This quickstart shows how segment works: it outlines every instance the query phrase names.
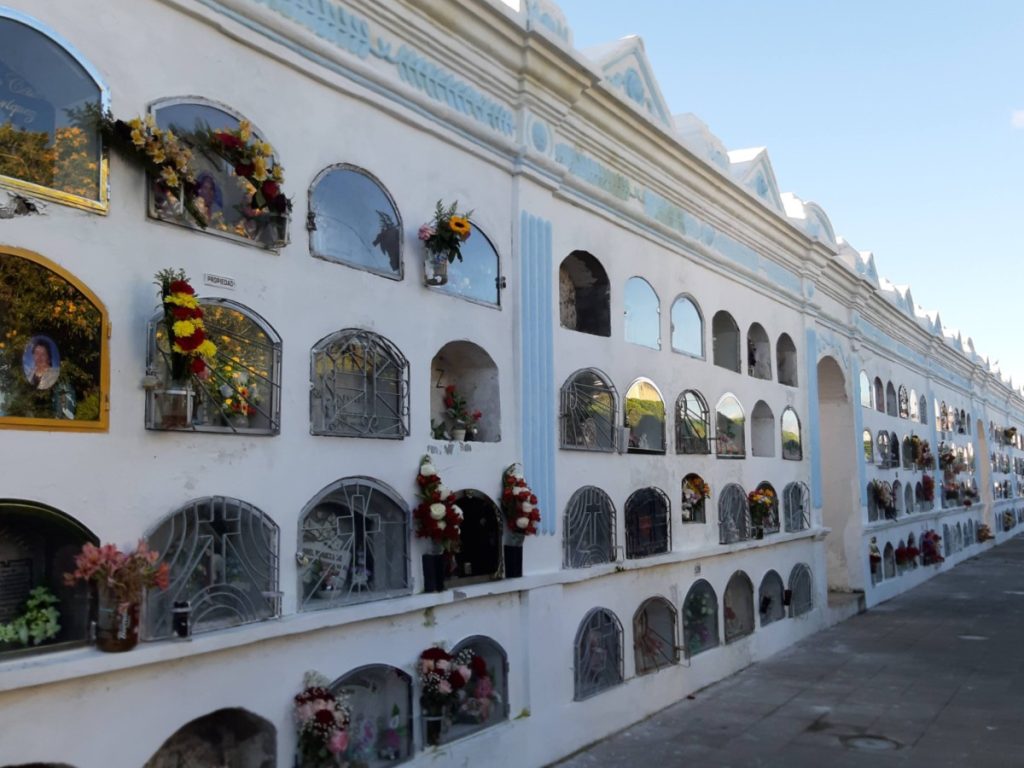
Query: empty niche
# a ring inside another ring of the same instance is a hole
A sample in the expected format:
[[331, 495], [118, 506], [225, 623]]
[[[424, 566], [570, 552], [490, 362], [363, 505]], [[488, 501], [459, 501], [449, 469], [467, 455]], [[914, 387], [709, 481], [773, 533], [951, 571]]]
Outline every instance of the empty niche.
[[242, 708], [224, 708], [192, 720], [173, 734], [146, 763], [144, 768], [178, 768], [182, 766], [228, 766], [240, 768], [276, 768], [276, 730], [270, 722]]
[[784, 591], [782, 579], [776, 571], [770, 570], [765, 575], [760, 585], [758, 599], [760, 622], [762, 627], [785, 617], [785, 608], [783, 603]]
[[766, 380], [772, 380], [771, 351], [771, 344], [765, 329], [758, 323], [753, 323], [748, 330], [747, 341], [747, 353], [748, 375], [754, 378]]
[[763, 401], [758, 401], [755, 405], [751, 417], [751, 451], [753, 457], [774, 457], [775, 437], [774, 416], [770, 407]]
[[712, 331], [713, 361], [714, 365], [739, 373], [740, 369], [740, 331], [733, 317], [727, 312], [723, 310], [716, 313], [713, 318], [712, 325]]
[[499, 508], [487, 495], [475, 490], [462, 490], [455, 493], [457, 506], [462, 510], [463, 520], [460, 529], [460, 548], [456, 555], [456, 572], [453, 581], [462, 584], [499, 579], [502, 575], [502, 517]]
[[561, 326], [573, 331], [606, 337], [610, 336], [610, 286], [607, 274], [600, 262], [589, 252], [578, 250], [570, 253], [562, 262], [559, 269], [559, 302]]
[[[781, 384], [794, 387], [798, 386], [798, 365], [796, 348], [790, 336], [783, 332], [777, 341], [776, 350], [778, 373], [778, 380]], [[870, 389], [868, 389], [868, 397], [870, 400]], [[862, 378], [866, 380], [866, 375]]]
[[736, 571], [730, 579], [726, 588], [723, 599], [723, 606], [725, 633], [725, 642], [728, 644], [753, 633], [754, 629], [753, 593], [752, 584], [748, 576], [742, 571]]
[[465, 400], [467, 412], [471, 419], [476, 412], [481, 416], [475, 421], [476, 433], [472, 439], [483, 442], [498, 442], [500, 438], [500, 403], [498, 369], [490, 355], [476, 344], [466, 341], [453, 341], [442, 347], [432, 360], [430, 383], [430, 407], [431, 421], [452, 432], [456, 421], [445, 404], [446, 396], [451, 393], [449, 387], [454, 386], [458, 395]]

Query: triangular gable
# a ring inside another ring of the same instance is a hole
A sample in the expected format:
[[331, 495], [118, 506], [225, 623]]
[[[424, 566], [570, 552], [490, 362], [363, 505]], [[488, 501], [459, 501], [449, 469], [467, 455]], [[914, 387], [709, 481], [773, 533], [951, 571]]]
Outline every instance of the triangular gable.
[[745, 188], [767, 205], [785, 216], [785, 211], [774, 172], [765, 147], [746, 149], [729, 151], [729, 158], [731, 165], [731, 173], [735, 181]]
[[670, 112], [660, 90], [644, 50], [643, 42], [639, 36], [632, 35], [615, 42], [586, 49], [581, 52], [599, 66], [603, 80], [639, 111], [653, 121], [670, 131], [674, 127]]

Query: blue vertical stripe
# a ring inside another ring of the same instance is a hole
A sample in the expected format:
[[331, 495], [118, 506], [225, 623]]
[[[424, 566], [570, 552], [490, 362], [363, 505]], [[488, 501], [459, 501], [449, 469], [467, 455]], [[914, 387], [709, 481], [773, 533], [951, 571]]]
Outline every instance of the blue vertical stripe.
[[862, 438], [863, 428], [863, 407], [861, 403], [862, 394], [860, 384], [861, 379], [860, 374], [861, 370], [859, 356], [851, 355], [851, 375], [854, 379], [853, 392], [853, 399], [855, 419], [855, 435], [859, 485], [860, 504], [863, 508], [868, 503], [866, 490], [867, 484], [866, 468]]
[[806, 331], [806, 349], [809, 412], [809, 423], [811, 454], [811, 480], [812, 504], [815, 509], [821, 509], [823, 505], [821, 470], [821, 440], [817, 364], [817, 351], [816, 332], [813, 328]]
[[526, 477], [537, 496], [542, 515], [541, 533], [555, 534], [555, 460], [557, 412], [553, 354], [553, 300], [552, 223], [523, 211], [521, 215], [520, 246], [521, 335], [522, 343], [521, 372], [521, 398], [523, 464]]

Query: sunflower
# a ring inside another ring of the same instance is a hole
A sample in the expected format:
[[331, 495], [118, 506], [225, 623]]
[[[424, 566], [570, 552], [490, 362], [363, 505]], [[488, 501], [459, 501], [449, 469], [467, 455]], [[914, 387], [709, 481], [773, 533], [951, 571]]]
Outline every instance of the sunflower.
[[471, 231], [471, 225], [467, 218], [453, 214], [448, 221], [448, 226], [453, 233], [464, 240], [468, 237]]

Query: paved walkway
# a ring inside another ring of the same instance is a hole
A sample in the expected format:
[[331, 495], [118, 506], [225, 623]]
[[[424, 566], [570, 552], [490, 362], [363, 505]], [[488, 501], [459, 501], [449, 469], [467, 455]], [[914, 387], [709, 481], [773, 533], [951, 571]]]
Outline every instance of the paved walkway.
[[878, 768], [1021, 768], [1024, 764], [1024, 538], [1017, 538], [961, 565], [892, 600], [806, 640], [767, 661], [759, 663], [558, 764], [560, 768], [650, 767], [748, 768], [846, 768], [850, 766]]

